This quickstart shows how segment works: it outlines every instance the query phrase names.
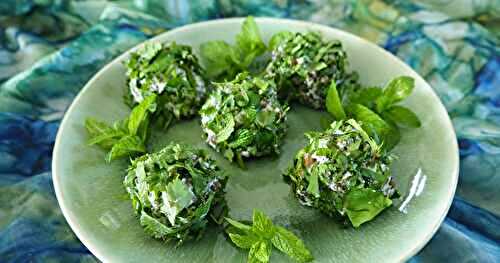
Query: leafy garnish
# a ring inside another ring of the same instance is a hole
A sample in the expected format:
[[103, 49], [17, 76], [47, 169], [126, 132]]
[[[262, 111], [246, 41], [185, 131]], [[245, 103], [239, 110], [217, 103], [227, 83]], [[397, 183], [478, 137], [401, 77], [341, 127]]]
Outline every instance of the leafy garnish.
[[115, 123], [113, 127], [105, 123], [106, 122], [99, 121], [93, 118], [87, 118], [85, 122], [85, 127], [90, 138], [88, 141], [88, 145], [98, 145], [102, 148], [108, 150], [112, 148], [114, 144], [118, 143], [118, 140], [128, 134], [127, 129], [123, 129], [119, 123]]
[[312, 260], [313, 258], [311, 254], [307, 249], [304, 244], [302, 240], [301, 240], [291, 232], [280, 226], [275, 226], [275, 234], [271, 241], [274, 246], [279, 250], [299, 262], [307, 262]]
[[[396, 104], [402, 101], [410, 95], [414, 88], [414, 79], [405, 75], [394, 79], [389, 82], [385, 88], [373, 87], [363, 87], [359, 85], [345, 87], [342, 91], [342, 96], [339, 96], [336, 88], [331, 85], [328, 92], [326, 104], [328, 111], [336, 120], [340, 120], [344, 119], [346, 115], [359, 121], [362, 125], [363, 129], [387, 150], [391, 150], [400, 141], [400, 131], [398, 126], [412, 128], [420, 127], [421, 123], [416, 114], [407, 108]], [[344, 115], [344, 108], [346, 114]]]
[[234, 48], [226, 42], [219, 40], [211, 41], [201, 44], [200, 49], [202, 61], [204, 62], [207, 76], [212, 79], [218, 80], [223, 79], [231, 79], [237, 74], [240, 69], [240, 67], [237, 63], [233, 61], [233, 57], [236, 57]]
[[[137, 134], [142, 124], [147, 123], [144, 121], [148, 118], [149, 114], [155, 112], [157, 105], [156, 106], [157, 94], [153, 94], [146, 98], [137, 106], [133, 108], [130, 114], [128, 121], [128, 128], [129, 134]], [[141, 127], [144, 129], [147, 127]]]
[[114, 123], [112, 127], [103, 122], [90, 118], [86, 118], [85, 125], [89, 138], [88, 145], [97, 145], [106, 150], [110, 150], [105, 158], [109, 162], [116, 159], [124, 157], [133, 157], [146, 152], [145, 143], [147, 139], [150, 120], [152, 112], [156, 110], [157, 95], [153, 94], [146, 98], [139, 104], [133, 108], [128, 118]]
[[239, 58], [240, 64], [244, 69], [248, 68], [255, 58], [265, 52], [266, 47], [261, 38], [258, 27], [253, 18], [254, 17], [248, 16], [245, 20], [242, 25], [241, 31], [236, 37], [236, 47], [240, 56]]
[[410, 95], [414, 88], [414, 79], [410, 77], [406, 76], [402, 76], [394, 79], [390, 81], [384, 89], [382, 96], [378, 97], [376, 101], [376, 108], [377, 112], [381, 113], [388, 109], [391, 106], [397, 103], [402, 101]]
[[269, 241], [260, 240], [253, 244], [250, 249], [248, 257], [248, 262], [260, 262], [258, 263], [265, 262], [269, 262], [270, 254], [271, 254], [272, 246]]
[[248, 262], [259, 262], [263, 263], [268, 262], [271, 254], [272, 246], [279, 250], [293, 259], [299, 262], [308, 262], [314, 260], [311, 253], [297, 236], [283, 227], [274, 225], [270, 219], [261, 211], [254, 209], [253, 214], [253, 224], [250, 226], [232, 219], [226, 218], [231, 227], [226, 230], [232, 242], [237, 246], [244, 249], [249, 249]]
[[146, 152], [146, 148], [142, 139], [135, 135], [126, 135], [119, 139], [113, 146], [109, 152], [106, 158], [107, 161], [110, 162], [113, 160], [124, 157], [127, 157]]
[[364, 87], [354, 92], [351, 93], [349, 98], [347, 99], [351, 102], [349, 103], [354, 103], [363, 105], [371, 109], [374, 109], [375, 101], [381, 96], [383, 92], [382, 88], [378, 87]]
[[361, 123], [364, 130], [373, 138], [379, 143], [383, 142], [385, 147], [391, 148], [395, 145], [387, 145], [387, 140], [392, 128], [389, 124], [376, 113], [364, 106], [360, 104], [351, 104], [348, 108], [349, 113], [353, 118], [357, 120]]
[[249, 70], [251, 65], [257, 57], [261, 55], [266, 51], [266, 47], [261, 38], [257, 25], [252, 17], [248, 16], [242, 24], [241, 31], [236, 37], [236, 44], [233, 46], [223, 41], [210, 41], [202, 44], [200, 48], [201, 52], [201, 56], [206, 66], [207, 74], [210, 78], [217, 80], [232, 80], [238, 73]]
[[390, 119], [399, 125], [408, 127], [413, 128], [417, 128], [421, 126], [421, 123], [419, 119], [414, 112], [407, 108], [402, 106], [396, 105], [392, 106], [383, 113], [382, 116], [386, 118]]

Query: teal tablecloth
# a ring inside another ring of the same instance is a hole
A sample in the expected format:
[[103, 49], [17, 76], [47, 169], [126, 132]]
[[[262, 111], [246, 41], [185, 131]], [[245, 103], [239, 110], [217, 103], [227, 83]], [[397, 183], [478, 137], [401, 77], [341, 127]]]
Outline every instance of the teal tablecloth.
[[52, 149], [57, 128], [66, 109], [74, 97], [92, 75], [113, 58], [134, 45], [164, 31], [184, 24], [211, 19], [246, 15], [284, 17], [313, 21], [346, 30], [377, 43], [402, 59], [428, 80], [440, 97], [449, 112], [456, 130], [460, 147], [461, 169], [457, 194], [447, 218], [434, 238], [411, 262], [500, 262], [500, 0], [441, 0], [409, 1], [261, 0], [201, 0], [193, 1], [171, 0], [121, 0], [115, 1], [95, 0], [81, 1], [59, 0], [0, 0], [0, 262], [54, 262], [97, 261], [71, 231], [60, 211], [52, 187], [50, 167]]

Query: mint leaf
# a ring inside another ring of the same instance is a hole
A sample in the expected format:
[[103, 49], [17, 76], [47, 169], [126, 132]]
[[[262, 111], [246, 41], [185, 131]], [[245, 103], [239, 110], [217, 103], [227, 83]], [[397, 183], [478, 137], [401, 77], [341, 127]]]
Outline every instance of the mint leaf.
[[349, 96], [349, 100], [352, 104], [353, 103], [361, 104], [369, 108], [373, 109], [376, 100], [383, 94], [383, 90], [381, 88], [377, 87], [367, 87], [359, 90], [360, 91], [355, 92]]
[[341, 102], [339, 96], [336, 86], [335, 80], [332, 80], [328, 89], [326, 100], [326, 107], [329, 113], [333, 115], [337, 120], [345, 119], [346, 118], [346, 114], [345, 113]]
[[148, 215], [146, 212], [142, 211], [141, 215], [140, 216], [140, 223], [148, 234], [156, 238], [162, 238], [167, 235], [170, 235], [176, 232], [171, 229], [156, 219]]
[[419, 119], [414, 112], [407, 108], [402, 106], [401, 106], [396, 105], [391, 107], [383, 113], [383, 116], [390, 119], [400, 125], [408, 127], [417, 128], [421, 126], [421, 123]]
[[122, 137], [126, 135], [126, 133], [120, 130], [110, 130], [105, 133], [103, 133], [88, 140], [88, 144], [91, 145], [98, 145], [102, 147], [104, 149], [108, 149], [112, 148], [114, 144], [116, 144]]
[[319, 197], [320, 195], [319, 193], [318, 174], [317, 172], [313, 172], [309, 178], [307, 190], [307, 192], [315, 196], [315, 197]]
[[271, 220], [262, 212], [254, 208], [253, 215], [253, 223], [251, 227], [231, 219], [226, 217], [226, 219], [233, 227], [242, 232], [243, 233], [232, 232], [231, 228], [226, 230], [232, 242], [238, 247], [250, 250], [248, 257], [248, 262], [268, 262], [272, 249], [272, 245], [292, 258], [300, 262], [307, 262], [313, 259], [311, 254], [300, 239], [291, 232], [280, 226], [274, 226]]
[[[112, 127], [103, 122], [97, 121], [91, 118], [87, 118], [85, 124], [87, 131], [91, 138], [87, 141], [89, 145], [98, 145], [102, 148], [109, 151], [106, 157], [107, 162], [123, 157], [129, 157], [146, 151], [143, 138], [136, 135], [130, 135], [127, 127], [128, 125], [128, 119], [121, 121], [115, 122]], [[141, 124], [147, 126], [149, 121], [147, 119]], [[145, 136], [144, 132], [141, 136]]]
[[126, 135], [116, 142], [112, 147], [110, 151], [107, 156], [106, 160], [109, 162], [116, 159], [123, 157], [132, 156], [138, 153], [142, 153], [146, 152], [146, 150], [142, 139], [137, 136], [130, 135]]
[[169, 221], [171, 225], [175, 225], [175, 220], [180, 211], [190, 205], [195, 197], [194, 193], [189, 189], [187, 185], [183, 183], [180, 179], [176, 178], [166, 186], [166, 192], [162, 192], [161, 197], [163, 201], [163, 206], [161, 207], [161, 211], [166, 214]]
[[149, 112], [154, 112], [156, 109], [156, 101], [157, 95], [153, 94], [146, 98], [139, 104], [133, 108], [130, 114], [128, 124], [129, 135], [137, 135], [138, 130], [141, 125], [147, 120]]
[[237, 73], [233, 70], [234, 64], [231, 58], [231, 53], [234, 52], [232, 47], [227, 43], [223, 41], [212, 41], [201, 44], [200, 48], [201, 56], [205, 64], [206, 74], [211, 78], [215, 78], [225, 73], [229, 75], [234, 75]]
[[264, 127], [265, 127], [272, 124], [275, 120], [276, 113], [274, 111], [262, 110], [258, 112], [256, 116], [256, 122], [259, 126]]
[[87, 118], [85, 122], [85, 127], [90, 138], [87, 143], [90, 145], [98, 145], [104, 149], [111, 149], [114, 144], [122, 137], [127, 134], [125, 131], [116, 129], [110, 126], [103, 122], [99, 121], [92, 118]]
[[[195, 210], [192, 216], [191, 217], [198, 221], [203, 221], [206, 217], [206, 216], [210, 211], [214, 197], [215, 193], [211, 193], [208, 199], [195, 209]], [[215, 222], [215, 218], [211, 218], [214, 219]]]
[[249, 70], [251, 65], [258, 56], [262, 55], [265, 51], [266, 47], [262, 40], [257, 26], [252, 16], [250, 16], [243, 22], [240, 33], [236, 37], [236, 44], [232, 46], [223, 41], [212, 41], [204, 43], [200, 46], [201, 56], [205, 64], [206, 71], [208, 76], [217, 80], [232, 80], [240, 72]]
[[255, 243], [251, 246], [250, 251], [248, 257], [248, 262], [269, 262], [269, 260], [271, 252], [272, 247], [269, 241], [260, 241], [256, 243]]
[[311, 253], [305, 246], [303, 242], [295, 235], [290, 231], [282, 227], [278, 226], [275, 229], [275, 236], [271, 240], [272, 244], [279, 250], [299, 262], [308, 262], [313, 260], [313, 257]]
[[370, 137], [378, 139], [380, 144], [380, 141], [384, 141], [391, 128], [379, 115], [368, 108], [362, 105], [358, 104], [351, 104], [348, 108], [349, 113], [357, 120], [361, 122], [363, 128], [370, 136]]
[[225, 218], [228, 223], [237, 229], [242, 231], [245, 232], [251, 231], [251, 226], [249, 226], [245, 224], [239, 222], [230, 218]]
[[403, 100], [410, 95], [413, 90], [414, 86], [414, 78], [407, 76], [403, 76], [394, 79], [390, 81], [384, 89], [382, 95], [376, 101], [376, 108], [377, 112], [381, 113], [387, 109], [391, 106]]
[[237, 246], [244, 249], [250, 249], [255, 243], [259, 242], [259, 240], [257, 236], [251, 234], [243, 235], [232, 233], [230, 233], [228, 234], [232, 242]]
[[401, 134], [399, 129], [396, 123], [390, 118], [384, 118], [385, 122], [389, 125], [389, 130], [388, 130], [384, 140], [384, 147], [389, 150], [395, 147], [399, 142], [401, 138]]
[[266, 238], [271, 238], [274, 234], [274, 229], [273, 224], [270, 218], [269, 218], [262, 212], [256, 209], [254, 209], [253, 214], [253, 219], [252, 232], [256, 233], [257, 235], [262, 236]]
[[156, 95], [154, 94], [145, 99], [138, 105], [134, 107], [129, 117], [121, 121], [115, 122], [112, 127], [103, 122], [101, 122], [91, 118], [87, 118], [85, 122], [85, 126], [89, 135], [91, 137], [88, 142], [89, 145], [99, 145], [102, 149], [110, 150], [106, 158], [108, 162], [119, 158], [132, 156], [146, 151], [144, 143], [147, 135], [147, 129], [149, 125], [148, 113], [154, 111], [156, 107]]
[[107, 132], [112, 129], [109, 125], [104, 122], [96, 120], [97, 119], [91, 118], [87, 118], [85, 121], [85, 127], [90, 137], [94, 137], [102, 134]]
[[240, 66], [243, 68], [248, 68], [255, 58], [265, 52], [266, 47], [261, 38], [257, 25], [254, 20], [252, 16], [248, 16], [245, 20], [242, 25], [241, 31], [236, 37], [236, 46], [239, 53], [240, 59]]
[[217, 137], [216, 142], [219, 143], [226, 141], [231, 135], [234, 130], [235, 123], [234, 120], [233, 116], [231, 114], [227, 114], [224, 116], [223, 127], [217, 134]]
[[166, 192], [168, 196], [168, 202], [173, 203], [179, 208], [182, 209], [190, 205], [195, 197], [194, 193], [193, 193], [185, 183], [178, 178], [176, 178], [166, 186]]
[[230, 148], [244, 147], [251, 144], [252, 143], [255, 136], [250, 130], [246, 129], [239, 129], [237, 133], [236, 138], [234, 141], [229, 144]]
[[343, 205], [346, 210], [347, 215], [353, 226], [357, 228], [362, 224], [371, 220], [386, 208], [392, 205], [392, 200], [384, 196], [383, 193], [374, 190], [372, 189], [363, 188], [359, 189], [355, 189], [350, 191], [345, 197]]

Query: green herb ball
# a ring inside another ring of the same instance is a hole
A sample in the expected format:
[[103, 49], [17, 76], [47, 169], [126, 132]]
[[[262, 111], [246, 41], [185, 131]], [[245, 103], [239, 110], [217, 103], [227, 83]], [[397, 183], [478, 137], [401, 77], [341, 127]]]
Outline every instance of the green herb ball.
[[393, 157], [381, 151], [381, 147], [374, 142], [354, 119], [349, 120], [333, 122], [328, 130], [321, 132], [310, 132], [305, 134], [309, 140], [308, 145], [299, 151], [294, 159], [294, 163], [284, 174], [286, 180], [292, 187], [293, 192], [303, 205], [314, 207], [331, 216], [344, 218], [348, 218], [355, 228], [372, 219], [384, 209], [392, 204], [391, 198], [398, 197], [389, 168]]
[[311, 32], [305, 33], [297, 33], [283, 32], [276, 35], [271, 41], [272, 54], [271, 60], [266, 69], [266, 77], [275, 80], [278, 86], [280, 95], [299, 102], [315, 109], [320, 109], [324, 108], [326, 94], [329, 85], [333, 79], [339, 84], [345, 77], [347, 65], [347, 56], [340, 41], [335, 40], [329, 41], [324, 41], [318, 33]]
[[140, 222], [146, 232], [155, 238], [166, 240], [176, 240], [180, 244], [187, 240], [201, 237], [210, 219], [219, 224], [227, 211], [224, 197], [227, 178], [204, 150], [195, 149], [187, 145], [172, 143], [158, 152], [144, 155], [132, 161], [124, 181], [124, 185], [128, 193], [135, 211], [140, 217]]
[[194, 116], [205, 99], [207, 92], [207, 88], [202, 69], [190, 46], [184, 45], [179, 45], [174, 42], [167, 44], [163, 44], [156, 42], [147, 44], [135, 52], [132, 52], [126, 66], [128, 67], [126, 74], [128, 78], [129, 96], [130, 104], [134, 105], [139, 103], [152, 94], [158, 94], [158, 104], [162, 113], [168, 116], [173, 115], [177, 119], [189, 118]]
[[263, 156], [272, 153], [279, 153], [279, 148], [286, 131], [286, 115], [289, 108], [278, 101], [274, 82], [251, 76], [245, 73], [241, 73], [233, 81], [215, 84], [215, 88], [200, 111], [201, 117], [201, 123], [207, 143], [231, 161], [237, 157], [238, 164], [242, 165], [242, 158]]

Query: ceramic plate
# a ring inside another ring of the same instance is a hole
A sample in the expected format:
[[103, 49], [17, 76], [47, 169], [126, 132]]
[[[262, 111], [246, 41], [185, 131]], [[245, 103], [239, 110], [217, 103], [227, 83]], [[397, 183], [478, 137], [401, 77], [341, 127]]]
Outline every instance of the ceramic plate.
[[[231, 217], [237, 219], [251, 219], [252, 208], [259, 208], [272, 218], [274, 222], [286, 226], [302, 238], [310, 249], [318, 262], [396, 262], [406, 260], [420, 250], [436, 231], [447, 213], [455, 191], [458, 174], [458, 150], [452, 125], [445, 109], [429, 85], [408, 66], [392, 55], [375, 45], [343, 31], [311, 23], [289, 20], [263, 18], [256, 20], [266, 43], [272, 34], [283, 30], [320, 32], [326, 39], [338, 39], [342, 41], [349, 57], [350, 68], [359, 71], [363, 84], [382, 85], [395, 76], [408, 75], [415, 78], [416, 89], [405, 104], [418, 114], [423, 124], [421, 128], [402, 131], [402, 140], [395, 150], [399, 158], [392, 166], [398, 187], [404, 195], [415, 194], [409, 203], [404, 197], [375, 219], [358, 229], [343, 228], [333, 220], [311, 209], [301, 206], [290, 192], [289, 186], [282, 181], [281, 174], [299, 148], [305, 144], [304, 131], [319, 130], [319, 119], [322, 113], [293, 104], [289, 116], [289, 130], [279, 157], [248, 161], [248, 170], [242, 170], [226, 161], [218, 154], [210, 150], [222, 168], [232, 175], [226, 195]], [[88, 82], [66, 113], [57, 136], [53, 159], [53, 180], [58, 200], [65, 217], [76, 234], [95, 256], [106, 262], [245, 262], [247, 253], [231, 245], [218, 229], [210, 229], [200, 241], [188, 243], [178, 248], [150, 238], [143, 232], [122, 187], [127, 161], [118, 161], [109, 165], [104, 162], [105, 151], [86, 145], [85, 117], [95, 117], [111, 122], [127, 116], [129, 112], [122, 99], [126, 84], [124, 61], [127, 57], [127, 52], [106, 66]], [[151, 40], [163, 42], [175, 41], [193, 46], [196, 52], [202, 42], [212, 40], [224, 40], [231, 43], [238, 32], [243, 19], [225, 19], [189, 25], [165, 33]], [[202, 132], [197, 119], [173, 125], [167, 132], [152, 134], [152, 146], [156, 151], [172, 141], [184, 142], [208, 149], [201, 138]], [[270, 262], [288, 262], [286, 256], [274, 251]], [[407, 209], [398, 209], [405, 204]]]

